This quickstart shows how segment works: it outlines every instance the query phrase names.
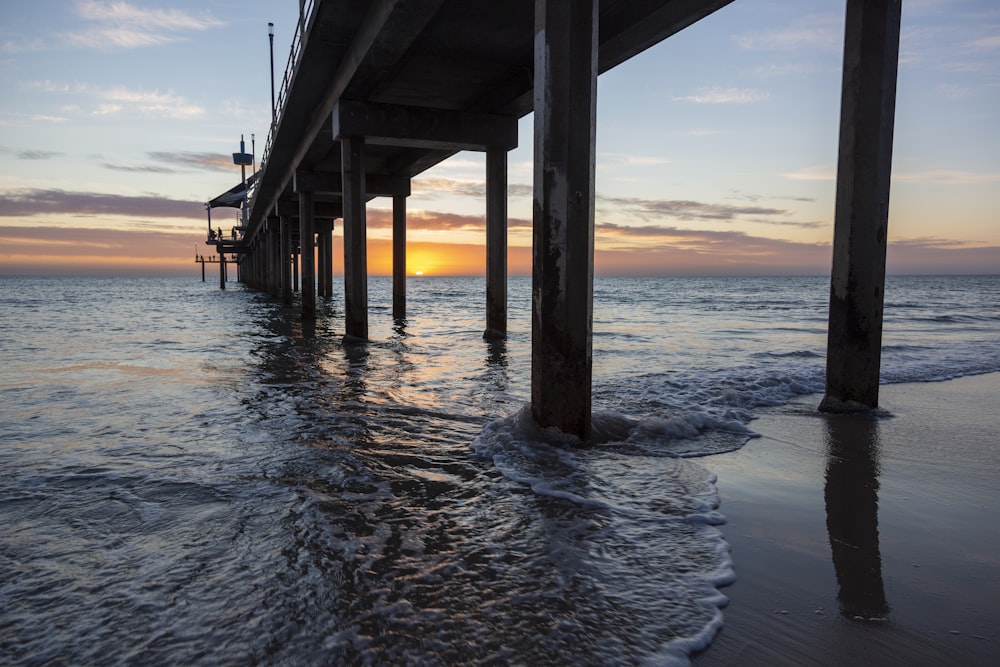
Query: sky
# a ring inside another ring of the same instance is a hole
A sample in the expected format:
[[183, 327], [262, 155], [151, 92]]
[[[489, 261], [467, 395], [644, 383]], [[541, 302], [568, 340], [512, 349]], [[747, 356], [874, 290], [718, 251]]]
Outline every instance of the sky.
[[[271, 115], [268, 22], [275, 22], [275, 76], [280, 82], [292, 43], [298, 0], [38, 0], [0, 4], [0, 274], [198, 274], [194, 253], [207, 254], [204, 202], [236, 184], [241, 177], [231, 158], [244, 134], [248, 151], [262, 152]], [[736, 0], [732, 4], [599, 77], [594, 271], [612, 275], [828, 274], [831, 262], [845, 2], [841, 0]], [[1000, 273], [1000, 4], [993, 0], [904, 0], [889, 219], [888, 272], [899, 274]], [[463, 152], [414, 179], [408, 205], [408, 273], [480, 275], [485, 271], [485, 161], [482, 153]], [[519, 123], [519, 147], [509, 153], [509, 271], [530, 274], [533, 116]], [[376, 198], [368, 205], [369, 269], [371, 274], [391, 274], [391, 201]], [[229, 228], [233, 209], [216, 209], [212, 225]], [[335, 253], [335, 271], [342, 270], [342, 254]]]

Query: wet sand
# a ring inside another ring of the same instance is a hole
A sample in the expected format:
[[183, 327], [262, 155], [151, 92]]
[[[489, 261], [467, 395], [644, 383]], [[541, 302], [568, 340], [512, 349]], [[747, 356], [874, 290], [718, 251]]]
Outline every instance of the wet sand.
[[737, 580], [722, 591], [729, 599], [723, 628], [710, 647], [692, 660], [697, 667], [736, 665], [1000, 665], [1000, 373], [934, 383], [883, 385], [880, 403], [891, 417], [820, 415], [817, 395], [767, 412], [750, 426], [760, 435], [741, 450], [700, 460], [718, 476], [721, 510], [728, 520], [722, 529], [731, 548]]

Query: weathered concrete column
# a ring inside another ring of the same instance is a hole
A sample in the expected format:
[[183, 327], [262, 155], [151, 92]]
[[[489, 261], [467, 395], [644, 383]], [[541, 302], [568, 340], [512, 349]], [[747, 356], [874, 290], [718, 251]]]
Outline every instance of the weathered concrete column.
[[292, 271], [290, 246], [291, 236], [290, 222], [287, 216], [281, 216], [279, 219], [280, 233], [280, 275], [279, 279], [280, 283], [282, 300], [284, 304], [288, 305], [292, 303], [292, 294], [291, 271]]
[[280, 277], [281, 273], [280, 256], [280, 219], [273, 217], [269, 217], [267, 223], [267, 249], [268, 275], [267, 290], [269, 294], [276, 297], [280, 296]]
[[292, 269], [293, 291], [298, 292], [299, 290], [299, 266], [300, 248], [296, 248], [293, 252], [292, 261]]
[[542, 427], [556, 427], [587, 441], [591, 437], [592, 325], [598, 7], [598, 0], [536, 0], [534, 71], [534, 161], [532, 335], [532, 417]]
[[272, 234], [273, 280], [273, 296], [280, 297], [282, 293], [282, 280], [283, 268], [281, 238], [281, 225], [280, 218], [275, 218], [272, 225], [273, 229]]
[[397, 320], [406, 318], [406, 195], [395, 195], [393, 199], [393, 299], [392, 317]]
[[225, 291], [226, 287], [226, 264], [225, 255], [221, 251], [221, 246], [218, 246], [219, 256], [219, 263], [220, 271], [219, 275], [220, 279], [220, 289]]
[[865, 406], [877, 407], [878, 401], [888, 211], [901, 9], [901, 0], [847, 0], [841, 117], [827, 357], [826, 394], [819, 409], [837, 411]]
[[298, 193], [299, 197], [299, 210], [302, 278], [301, 283], [301, 306], [303, 319], [311, 320], [315, 319], [316, 299], [315, 288], [314, 249], [314, 219], [313, 192], [300, 190]]
[[496, 147], [489, 147], [486, 152], [486, 323], [485, 336], [491, 338], [502, 338], [506, 336], [507, 327], [507, 149]]
[[347, 336], [368, 339], [368, 318], [365, 191], [364, 150], [364, 138], [355, 136], [341, 138], [343, 191], [344, 237], [345, 328]]

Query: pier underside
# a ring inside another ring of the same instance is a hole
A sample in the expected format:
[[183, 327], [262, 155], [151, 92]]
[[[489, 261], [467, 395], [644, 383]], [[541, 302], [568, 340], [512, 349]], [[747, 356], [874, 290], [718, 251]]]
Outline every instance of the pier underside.
[[[486, 335], [500, 338], [506, 333], [506, 153], [518, 144], [517, 119], [535, 111], [535, 141], [532, 361], [532, 415], [541, 426], [552, 426], [587, 440], [590, 436], [591, 325], [594, 227], [596, 91], [597, 76], [728, 4], [730, 0], [317, 0], [301, 3], [301, 20], [278, 101], [276, 119], [246, 203], [240, 238], [228, 247], [241, 256], [239, 279], [291, 302], [292, 291], [299, 288], [303, 318], [315, 317], [315, 296], [332, 294], [331, 235], [335, 220], [340, 219], [344, 235], [345, 334], [355, 340], [368, 338], [365, 203], [375, 197], [393, 198], [394, 269], [393, 317], [405, 318], [405, 203], [411, 179], [458, 152], [468, 150], [486, 152]], [[886, 215], [900, 9], [898, 1], [848, 0], [836, 250], [831, 304], [829, 401], [876, 403]], [[877, 300], [855, 298], [873, 292]]]

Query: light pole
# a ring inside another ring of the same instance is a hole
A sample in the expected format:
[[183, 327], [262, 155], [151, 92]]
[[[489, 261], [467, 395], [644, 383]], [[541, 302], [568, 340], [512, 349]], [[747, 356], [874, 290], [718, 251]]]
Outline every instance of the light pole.
[[274, 26], [273, 22], [268, 22], [268, 31], [270, 47], [270, 62], [271, 84], [272, 127], [272, 130], [276, 122], [275, 92], [274, 75], [274, 51], [273, 47], [274, 41]]

